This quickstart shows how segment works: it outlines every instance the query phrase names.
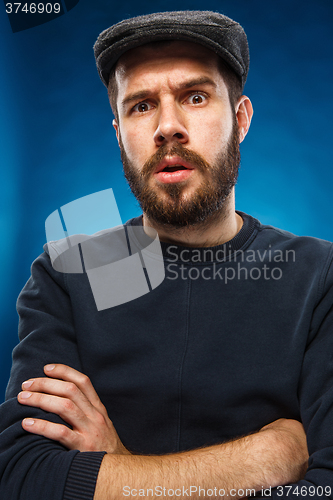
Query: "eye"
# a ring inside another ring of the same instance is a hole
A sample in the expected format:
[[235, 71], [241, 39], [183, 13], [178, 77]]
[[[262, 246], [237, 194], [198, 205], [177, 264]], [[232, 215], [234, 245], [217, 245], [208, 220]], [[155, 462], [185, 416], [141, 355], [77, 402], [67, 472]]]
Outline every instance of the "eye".
[[201, 104], [208, 98], [203, 94], [199, 93], [195, 93], [191, 95], [190, 95], [187, 100], [189, 103], [195, 105]]
[[146, 102], [141, 102], [139, 103], [133, 107], [133, 111], [136, 112], [143, 113], [149, 111], [151, 108], [152, 110], [152, 105]]

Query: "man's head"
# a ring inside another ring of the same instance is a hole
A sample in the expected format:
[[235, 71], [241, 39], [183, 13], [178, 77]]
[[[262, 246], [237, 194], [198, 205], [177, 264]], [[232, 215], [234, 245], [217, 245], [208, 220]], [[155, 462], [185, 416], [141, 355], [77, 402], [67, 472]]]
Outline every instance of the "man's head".
[[[126, 177], [146, 216], [153, 222], [178, 227], [208, 223], [222, 215], [237, 179], [239, 160], [239, 143], [246, 135], [252, 114], [252, 108], [248, 99], [241, 95], [248, 68], [248, 54], [244, 48], [244, 33], [237, 23], [218, 14], [208, 13], [223, 18], [225, 46], [213, 51], [208, 43], [198, 43], [198, 32], [189, 42], [175, 30], [176, 36], [170, 37], [170, 27], [164, 25], [164, 31], [168, 29], [169, 37], [160, 34], [157, 41], [141, 42], [118, 50], [116, 61], [110, 69], [105, 56], [108, 49], [106, 40], [110, 35], [104, 35], [99, 68], [101, 77], [108, 79], [108, 88], [111, 105], [115, 115], [114, 125], [116, 130]], [[230, 67], [232, 56], [242, 54], [241, 63]], [[110, 47], [109, 58], [115, 58], [115, 50]], [[182, 19], [183, 30], [192, 30]], [[235, 24], [240, 43], [235, 42]], [[212, 35], [209, 25], [204, 36]], [[221, 59], [221, 53], [226, 54], [226, 45], [228, 50], [228, 56]], [[152, 20], [147, 16], [143, 16], [145, 23]], [[202, 28], [196, 24], [194, 31]], [[221, 36], [214, 31], [215, 43], [217, 35]], [[153, 28], [150, 24], [150, 37]]]

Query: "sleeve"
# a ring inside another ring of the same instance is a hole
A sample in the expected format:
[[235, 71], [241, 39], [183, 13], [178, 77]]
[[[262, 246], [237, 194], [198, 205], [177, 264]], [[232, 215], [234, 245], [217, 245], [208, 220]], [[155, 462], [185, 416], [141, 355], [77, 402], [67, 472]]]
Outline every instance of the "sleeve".
[[317, 305], [314, 309], [299, 383], [298, 394], [302, 422], [306, 433], [309, 455], [308, 468], [304, 479], [292, 485], [282, 486], [272, 489], [272, 497], [276, 500], [291, 500], [308, 499], [318, 500], [333, 499], [333, 281], [332, 250], [331, 246], [330, 257], [321, 275], [318, 285]]
[[22, 419], [28, 417], [42, 418], [67, 425], [60, 417], [37, 408], [20, 405], [17, 400], [17, 395], [21, 390], [21, 383], [30, 378], [45, 376], [43, 366], [48, 363], [64, 363], [82, 372], [76, 340], [71, 308], [70, 298], [66, 290], [66, 275], [53, 270], [48, 255], [44, 253], [33, 263], [31, 276], [19, 297], [17, 307], [20, 318], [19, 329], [20, 342], [13, 352], [13, 361], [10, 378], [6, 393], [6, 400], [0, 407], [0, 498], [15, 500], [93, 500], [96, 481], [100, 465], [105, 452], [80, 452], [76, 450], [69, 450], [55, 441], [24, 431], [21, 425]]

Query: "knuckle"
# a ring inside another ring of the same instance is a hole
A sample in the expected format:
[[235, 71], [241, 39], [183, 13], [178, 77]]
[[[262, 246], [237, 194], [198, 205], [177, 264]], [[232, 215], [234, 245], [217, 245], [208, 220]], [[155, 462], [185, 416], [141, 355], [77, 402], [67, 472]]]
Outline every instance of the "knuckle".
[[98, 410], [102, 415], [105, 420], [109, 418], [108, 415], [106, 408], [101, 402], [97, 407]]
[[73, 402], [69, 399], [65, 398], [67, 399], [64, 399], [62, 405], [63, 403], [63, 409], [68, 412], [72, 412], [74, 410], [75, 406]]
[[95, 422], [97, 426], [101, 426], [105, 425], [105, 420], [104, 416], [100, 413], [98, 411], [95, 417]]
[[42, 420], [36, 419], [35, 424], [35, 428], [39, 428], [39, 429], [41, 433], [45, 433], [47, 430], [49, 423], [49, 422]]
[[90, 386], [91, 383], [89, 377], [83, 374], [82, 373], [81, 381], [80, 379], [80, 383], [83, 387], [87, 387]]
[[68, 382], [65, 387], [66, 387], [66, 393], [70, 395], [76, 394], [78, 390], [77, 386], [73, 383], [72, 382]]
[[63, 425], [62, 424], [59, 428], [59, 437], [63, 439], [68, 438], [70, 431], [70, 430], [67, 426]]

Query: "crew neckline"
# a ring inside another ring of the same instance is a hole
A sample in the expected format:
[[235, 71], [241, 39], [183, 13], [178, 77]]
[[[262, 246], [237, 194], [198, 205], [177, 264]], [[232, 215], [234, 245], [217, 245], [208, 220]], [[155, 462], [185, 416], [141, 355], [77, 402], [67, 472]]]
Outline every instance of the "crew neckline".
[[[187, 262], [212, 262], [217, 260], [221, 263], [221, 255], [224, 255], [223, 261], [227, 261], [231, 259], [237, 251], [238, 251], [249, 245], [257, 233], [259, 225], [259, 221], [246, 213], [239, 211], [235, 212], [242, 217], [243, 221], [242, 229], [230, 240], [220, 245], [209, 247], [192, 247], [174, 244], [175, 243], [167, 243], [160, 241], [163, 256], [167, 261], [171, 254], [172, 256], [172, 261], [182, 260], [185, 252], [187, 257], [188, 257]], [[126, 221], [126, 225], [135, 226], [143, 226], [143, 220], [142, 215]]]

